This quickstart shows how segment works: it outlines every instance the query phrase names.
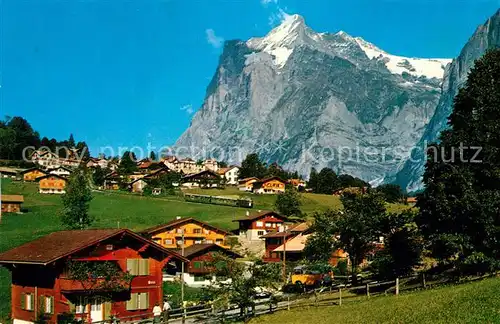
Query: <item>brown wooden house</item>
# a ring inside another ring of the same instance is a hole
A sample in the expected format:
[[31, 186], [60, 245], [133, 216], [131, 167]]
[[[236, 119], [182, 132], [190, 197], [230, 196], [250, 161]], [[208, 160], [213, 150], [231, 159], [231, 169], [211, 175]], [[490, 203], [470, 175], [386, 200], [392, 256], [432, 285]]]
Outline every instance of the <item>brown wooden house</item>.
[[37, 178], [39, 185], [39, 193], [44, 194], [64, 194], [66, 191], [66, 186], [68, 181], [67, 178], [54, 174], [47, 174], [47, 175]]
[[259, 212], [233, 221], [239, 223], [239, 236], [246, 236], [248, 240], [252, 241], [261, 240], [261, 237], [269, 232], [283, 231], [287, 228], [285, 222], [289, 221], [287, 217], [273, 211], [259, 211]]
[[1, 212], [4, 213], [17, 213], [21, 212], [21, 206], [24, 201], [24, 197], [21, 195], [2, 195], [0, 196], [1, 204]]
[[[192, 245], [184, 249], [184, 257], [188, 259], [189, 261], [185, 270], [183, 277], [184, 282], [188, 285], [197, 287], [209, 285], [211, 281], [215, 280], [215, 278], [212, 274], [213, 270], [209, 264], [214, 260], [214, 253], [219, 253], [234, 259], [243, 257], [235, 252], [216, 244], [195, 244], [197, 245]], [[177, 253], [181, 254], [182, 251], [178, 248]]]
[[[62, 313], [73, 313], [78, 318], [94, 322], [106, 320], [112, 316], [121, 317], [130, 316], [129, 321], [151, 317], [154, 304], [162, 302], [163, 294], [162, 269], [169, 261], [187, 262], [185, 258], [150, 241], [129, 230], [123, 229], [95, 229], [97, 230], [63, 231], [53, 233], [0, 254], [0, 264], [12, 272], [11, 303], [11, 316], [14, 323], [33, 323], [39, 314], [43, 314], [49, 323], [58, 323]], [[116, 273], [128, 273], [131, 277], [126, 282], [119, 281], [117, 285], [120, 289], [110, 290], [105, 281], [90, 273], [88, 279], [81, 277], [76, 278], [70, 274], [71, 262], [83, 265], [95, 265], [107, 262], [116, 267]]]

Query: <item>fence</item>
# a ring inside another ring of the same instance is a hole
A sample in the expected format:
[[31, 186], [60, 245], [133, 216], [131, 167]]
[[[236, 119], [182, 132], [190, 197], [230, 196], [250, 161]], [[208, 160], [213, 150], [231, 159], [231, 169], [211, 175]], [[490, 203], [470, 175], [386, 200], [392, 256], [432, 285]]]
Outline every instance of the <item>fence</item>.
[[[342, 284], [314, 289], [300, 294], [289, 294], [259, 301], [248, 307], [243, 308], [233, 305], [224, 309], [216, 309], [211, 305], [206, 305], [172, 309], [166, 317], [164, 313], [157, 323], [180, 323], [188, 322], [219, 323], [227, 320], [244, 319], [249, 317], [272, 313], [279, 311], [285, 311], [301, 307], [342, 306], [345, 302], [357, 301], [372, 298], [379, 296], [398, 295], [404, 291], [419, 289], [426, 289], [434, 286], [451, 283], [448, 278], [435, 279], [429, 280], [423, 275], [413, 276], [380, 282], [373, 281], [358, 285]], [[125, 317], [119, 319], [104, 321], [95, 323], [153, 323], [151, 312], [143, 318]], [[496, 275], [496, 274], [478, 277], [467, 281], [478, 280]]]

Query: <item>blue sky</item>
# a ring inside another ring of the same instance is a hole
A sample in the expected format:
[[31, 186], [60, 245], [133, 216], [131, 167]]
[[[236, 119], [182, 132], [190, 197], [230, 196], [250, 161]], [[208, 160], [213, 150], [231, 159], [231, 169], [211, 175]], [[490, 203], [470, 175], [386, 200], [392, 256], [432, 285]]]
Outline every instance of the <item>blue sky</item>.
[[145, 148], [148, 142], [156, 146], [171, 145], [189, 125], [192, 114], [202, 104], [206, 87], [216, 68], [223, 40], [242, 39], [264, 35], [279, 22], [279, 10], [304, 16], [307, 24], [315, 30], [334, 32], [343, 30], [354, 36], [360, 36], [388, 52], [405, 56], [451, 58], [457, 56], [462, 47], [478, 25], [482, 23], [500, 7], [500, 0], [417, 0], [413, 1], [395, 0], [344, 1], [332, 0], [201, 0], [197, 1], [185, 0], [0, 0], [0, 116], [24, 116], [44, 136], [66, 139], [72, 132], [77, 140], [85, 140], [95, 155], [100, 146], [140, 146]]

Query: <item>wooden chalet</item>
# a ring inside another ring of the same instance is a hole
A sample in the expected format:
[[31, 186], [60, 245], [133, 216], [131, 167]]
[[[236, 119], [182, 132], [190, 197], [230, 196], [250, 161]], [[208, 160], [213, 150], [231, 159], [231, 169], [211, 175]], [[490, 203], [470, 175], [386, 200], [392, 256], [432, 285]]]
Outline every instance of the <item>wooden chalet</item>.
[[258, 181], [258, 178], [256, 177], [248, 177], [250, 178], [246, 178], [238, 180], [238, 187], [240, 191], [247, 191], [251, 192], [253, 189], [253, 184]]
[[252, 191], [257, 194], [276, 194], [285, 192], [285, 181], [281, 179], [278, 177], [271, 177], [256, 181], [253, 184]]
[[211, 170], [205, 170], [200, 172], [182, 177], [182, 185], [186, 187], [194, 187], [213, 188], [220, 187], [224, 180], [215, 172]]
[[47, 172], [37, 167], [33, 168], [27, 169], [21, 172], [21, 174], [23, 178], [24, 181], [29, 182], [33, 182], [37, 180], [37, 179], [46, 175], [47, 175]]
[[[62, 321], [61, 316], [65, 313], [72, 313], [78, 318], [88, 323], [102, 321], [115, 317], [128, 317], [127, 322], [152, 317], [152, 309], [156, 303], [161, 303], [163, 298], [162, 269], [170, 262], [188, 262], [185, 258], [127, 229], [97, 229], [93, 230], [62, 231], [53, 233], [0, 254], [0, 264], [12, 272], [11, 299], [11, 317], [14, 324], [34, 323], [40, 314], [44, 315], [46, 323], [58, 323]], [[117, 281], [111, 290], [108, 282], [90, 273], [87, 280], [81, 276], [76, 277], [71, 274], [71, 264], [77, 263], [80, 267], [85, 266], [79, 262], [87, 264], [91, 270], [93, 265], [107, 261], [116, 268], [116, 275], [128, 273], [132, 276], [126, 281]]]
[[[235, 252], [216, 244], [196, 244], [185, 248], [183, 256], [189, 260], [183, 276], [183, 280], [188, 286], [199, 287], [207, 286], [216, 279], [212, 274], [213, 269], [209, 264], [214, 261], [214, 254], [218, 253], [234, 259], [243, 257]], [[175, 251], [180, 254], [183, 252], [179, 249]]]
[[188, 247], [197, 244], [212, 244], [214, 243], [223, 247], [227, 247], [225, 240], [228, 235], [232, 234], [225, 230], [216, 227], [204, 222], [191, 218], [178, 218], [167, 223], [149, 228], [141, 232], [144, 235], [166, 248], [177, 248], [183, 245], [182, 237], [184, 233], [184, 247]]
[[258, 211], [260, 212], [251, 215], [247, 215], [246, 217], [234, 220], [234, 222], [239, 222], [239, 236], [246, 236], [247, 240], [254, 241], [263, 240], [260, 238], [269, 232], [279, 232], [284, 231], [287, 227], [286, 223], [290, 220], [285, 216], [279, 214], [279, 213], [272, 211]]
[[38, 178], [36, 180], [39, 184], [39, 194], [63, 194], [67, 191], [65, 189], [68, 181], [67, 178], [54, 174], [48, 174]]
[[1, 211], [3, 213], [17, 213], [21, 212], [21, 206], [24, 201], [24, 196], [20, 195], [0, 195]]
[[7, 167], [0, 167], [0, 177], [7, 178], [16, 178], [18, 173], [19, 173], [19, 170], [13, 168]]

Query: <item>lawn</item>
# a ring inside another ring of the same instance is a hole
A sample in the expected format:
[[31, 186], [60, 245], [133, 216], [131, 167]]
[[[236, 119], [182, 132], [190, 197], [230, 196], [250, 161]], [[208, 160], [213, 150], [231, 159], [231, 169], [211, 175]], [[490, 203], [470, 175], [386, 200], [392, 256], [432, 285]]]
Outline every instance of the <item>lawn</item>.
[[282, 311], [272, 315], [266, 315], [255, 319], [250, 322], [254, 324], [265, 323], [500, 323], [500, 278], [493, 278], [477, 282], [404, 294], [397, 296], [376, 297], [368, 300], [346, 303], [341, 306], [326, 306], [297, 308], [290, 311]]
[[[194, 217], [227, 230], [233, 230], [238, 226], [233, 220], [244, 216], [246, 211], [242, 208], [185, 202], [181, 197], [169, 196], [160, 198], [144, 197], [127, 193], [111, 192], [105, 193], [95, 192], [90, 207], [90, 214], [96, 218], [93, 228], [109, 228], [119, 227], [140, 230], [169, 221], [178, 216], [185, 217]], [[61, 197], [54, 195], [40, 195], [37, 191], [37, 185], [32, 183], [14, 182], [5, 179], [2, 184], [2, 193], [7, 194], [23, 194], [25, 199], [23, 206], [27, 211], [23, 214], [12, 214], [4, 215], [0, 224], [0, 252], [4, 251], [63, 228], [59, 220], [62, 210]], [[239, 196], [251, 198], [254, 202], [254, 210], [274, 210], [275, 195], [254, 195], [250, 193], [241, 192], [236, 188], [229, 187], [223, 190], [213, 189], [204, 190], [200, 189], [187, 191], [194, 193], [227, 196]], [[336, 209], [341, 208], [340, 200], [336, 196], [306, 193], [302, 195], [302, 210], [309, 215], [316, 211], [322, 211], [329, 208]], [[0, 319], [6, 318], [10, 309], [10, 273], [0, 266]]]
[[[238, 196], [244, 198], [249, 198], [253, 200], [255, 209], [269, 210], [274, 208], [274, 204], [276, 199], [276, 195], [257, 195], [247, 192], [241, 191], [234, 187], [228, 187], [225, 189], [194, 189], [186, 190], [186, 192], [197, 194], [234, 197]], [[301, 193], [302, 200], [302, 204], [301, 208], [303, 212], [309, 214], [318, 211], [322, 211], [328, 209], [337, 209], [341, 208], [340, 198], [337, 196], [323, 194]]]
[[[168, 198], [150, 198], [127, 194], [111, 193], [94, 193], [94, 198], [91, 203], [90, 214], [96, 217], [96, 221], [93, 227], [98, 228], [120, 227], [135, 230], [140, 230], [172, 220], [177, 216], [186, 217], [194, 217], [230, 231], [238, 226], [232, 220], [245, 215], [245, 209], [225, 206], [209, 205], [185, 202], [176, 197]], [[29, 183], [13, 182], [3, 180], [2, 185], [2, 193], [7, 194], [23, 194], [26, 200], [22, 207], [28, 210], [23, 214], [4, 214], [0, 226], [0, 252], [4, 251], [47, 234], [54, 231], [63, 229], [59, 219], [62, 209], [61, 196], [37, 194], [37, 185]], [[10, 272], [0, 266], [0, 319], [6, 318], [10, 310]]]

